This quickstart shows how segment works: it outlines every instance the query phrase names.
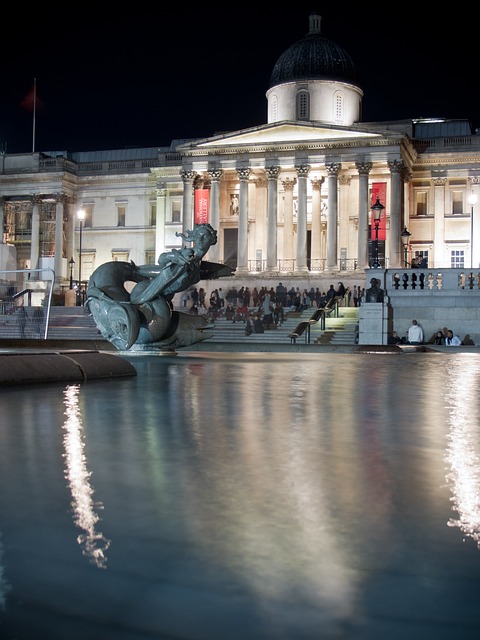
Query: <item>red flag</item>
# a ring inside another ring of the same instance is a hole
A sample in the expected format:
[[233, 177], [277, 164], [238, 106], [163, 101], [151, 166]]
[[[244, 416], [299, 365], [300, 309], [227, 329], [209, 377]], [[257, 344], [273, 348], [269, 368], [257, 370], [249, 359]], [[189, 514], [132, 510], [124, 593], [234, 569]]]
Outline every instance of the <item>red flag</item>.
[[38, 110], [42, 109], [45, 105], [44, 101], [38, 98], [36, 91], [36, 80], [31, 89], [20, 102], [20, 106], [25, 110], [31, 112]]

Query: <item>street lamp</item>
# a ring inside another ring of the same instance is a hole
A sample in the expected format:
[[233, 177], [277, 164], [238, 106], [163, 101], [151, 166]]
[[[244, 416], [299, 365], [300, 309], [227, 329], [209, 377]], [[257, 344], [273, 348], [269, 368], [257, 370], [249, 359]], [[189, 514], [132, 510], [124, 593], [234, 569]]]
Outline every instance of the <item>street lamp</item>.
[[477, 195], [472, 191], [468, 198], [468, 203], [471, 207], [471, 211], [470, 232], [470, 245], [471, 265], [471, 269], [473, 269], [473, 222], [474, 206], [477, 202]]
[[379, 256], [378, 235], [378, 231], [383, 209], [386, 208], [381, 204], [378, 196], [375, 203], [371, 208], [373, 213], [375, 228], [374, 260], [371, 267], [376, 268], [380, 268]]
[[408, 249], [409, 239], [411, 235], [411, 234], [407, 229], [405, 226], [404, 229], [401, 234], [401, 237], [404, 248], [404, 267], [408, 269]]
[[69, 289], [72, 290], [73, 288], [73, 271], [75, 263], [75, 262], [72, 256], [69, 262], [70, 272], [70, 282]]
[[77, 213], [77, 217], [79, 221], [80, 225], [79, 242], [79, 300], [77, 306], [82, 306], [82, 240], [83, 222], [85, 218], [85, 211], [81, 208]]

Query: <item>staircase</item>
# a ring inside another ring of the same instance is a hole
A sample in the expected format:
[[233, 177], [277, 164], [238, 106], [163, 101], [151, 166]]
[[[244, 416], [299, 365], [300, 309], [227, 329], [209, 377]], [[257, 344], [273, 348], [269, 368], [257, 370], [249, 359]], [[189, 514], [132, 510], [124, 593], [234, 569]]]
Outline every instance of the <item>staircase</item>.
[[[311, 308], [300, 313], [286, 313], [284, 323], [279, 327], [266, 330], [263, 334], [252, 333], [249, 337], [245, 335], [245, 323], [228, 321], [222, 316], [213, 321], [211, 332], [215, 335], [207, 340], [210, 342], [290, 344], [291, 340], [289, 336], [301, 321], [306, 321], [311, 318], [316, 308]], [[352, 307], [338, 307], [338, 317], [327, 316], [325, 322], [325, 329], [321, 328], [321, 322], [313, 323], [310, 328], [310, 344], [349, 345], [356, 345], [356, 329], [358, 321], [358, 308]], [[308, 341], [308, 334], [297, 338], [296, 344], [301, 344]]]
[[[315, 311], [314, 307], [300, 313], [286, 312], [284, 323], [276, 328], [271, 328], [262, 333], [253, 333], [249, 336], [245, 336], [245, 323], [228, 321], [222, 316], [214, 319], [208, 332], [214, 335], [205, 341], [212, 343], [273, 344], [291, 344], [290, 335], [301, 321], [308, 321]], [[103, 340], [94, 320], [85, 307], [65, 307], [55, 306], [50, 309], [47, 337], [49, 340], [82, 341], [96, 341]], [[309, 343], [323, 345], [355, 345], [356, 327], [358, 320], [358, 308], [350, 307], [338, 307], [338, 317], [326, 316], [324, 330], [320, 322], [311, 324]], [[22, 339], [19, 314], [15, 313], [0, 315], [0, 339]], [[32, 318], [34, 307], [25, 307], [27, 314], [25, 330], [25, 339], [43, 339], [45, 332], [44, 324], [39, 337], [35, 332]], [[295, 342], [300, 345], [308, 342], [308, 335], [303, 335]]]
[[358, 324], [358, 319], [359, 311], [358, 307], [338, 307], [338, 317], [328, 317], [326, 320], [326, 326], [324, 331], [316, 327], [319, 325], [312, 325], [311, 330], [311, 341], [318, 344], [341, 345], [352, 345], [356, 344]]
[[97, 328], [94, 320], [85, 307], [62, 307], [56, 306], [50, 308], [50, 313], [47, 339], [86, 340], [97, 340], [101, 339], [101, 334]]

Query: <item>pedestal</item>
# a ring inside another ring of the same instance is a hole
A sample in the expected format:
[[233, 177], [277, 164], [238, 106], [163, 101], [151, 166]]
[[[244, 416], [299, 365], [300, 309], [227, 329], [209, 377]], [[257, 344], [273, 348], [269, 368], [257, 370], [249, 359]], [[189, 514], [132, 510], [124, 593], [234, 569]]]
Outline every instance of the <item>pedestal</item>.
[[387, 306], [386, 302], [378, 302], [372, 303], [364, 302], [359, 309], [359, 340], [358, 344], [365, 345], [380, 345], [387, 344], [388, 332], [388, 321]]
[[73, 289], [68, 289], [65, 293], [65, 306], [69, 307], [74, 306], [76, 306], [76, 291]]

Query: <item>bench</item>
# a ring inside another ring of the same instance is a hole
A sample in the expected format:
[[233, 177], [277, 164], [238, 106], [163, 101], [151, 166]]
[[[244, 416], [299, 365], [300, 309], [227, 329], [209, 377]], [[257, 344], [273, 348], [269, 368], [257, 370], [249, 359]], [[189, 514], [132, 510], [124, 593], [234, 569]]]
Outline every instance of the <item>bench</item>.
[[292, 344], [296, 343], [297, 338], [299, 338], [303, 335], [305, 335], [305, 343], [310, 343], [310, 330], [311, 322], [312, 321], [308, 320], [300, 322], [294, 330], [288, 336], [290, 339]]

